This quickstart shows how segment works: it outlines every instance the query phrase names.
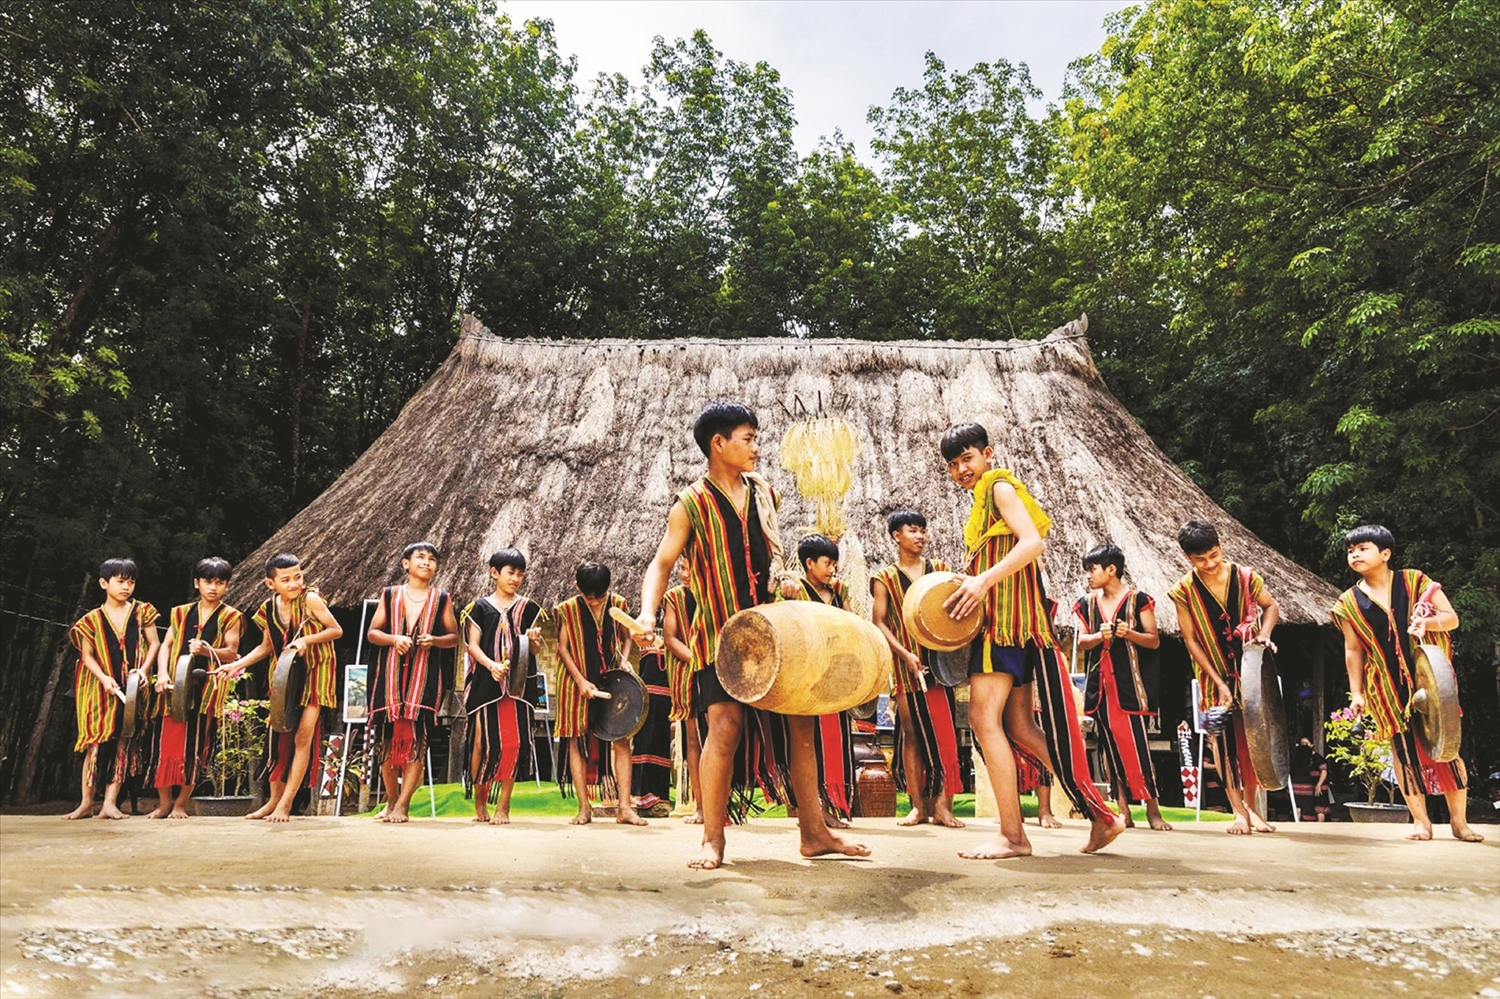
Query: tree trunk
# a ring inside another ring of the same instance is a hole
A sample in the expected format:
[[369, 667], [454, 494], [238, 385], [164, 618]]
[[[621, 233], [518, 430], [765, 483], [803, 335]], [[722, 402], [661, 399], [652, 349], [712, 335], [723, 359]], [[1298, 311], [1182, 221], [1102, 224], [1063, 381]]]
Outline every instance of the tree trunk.
[[[53, 654], [36, 717], [16, 785], [15, 798], [19, 804], [30, 804], [34, 799], [35, 775], [47, 729], [56, 692], [72, 646], [65, 637], [56, 641], [56, 650]], [[74, 614], [75, 620], [82, 615], [92, 575], [85, 573]]]
[[296, 354], [296, 372], [291, 401], [290, 484], [288, 499], [295, 500], [300, 479], [301, 427], [302, 404], [304, 392], [306, 348], [314, 290], [314, 286], [309, 284], [304, 306], [301, 311]]
[[[15, 798], [19, 804], [30, 804], [34, 799], [35, 776], [57, 688], [72, 644], [65, 638], [59, 640], [57, 649], [52, 658], [52, 666], [48, 673], [37, 715], [15, 787]], [[98, 533], [102, 537], [107, 533], [123, 482], [123, 477], [130, 464], [128, 460], [121, 468], [110, 494], [110, 501]], [[73, 616], [74, 621], [83, 615], [89, 596], [89, 587], [94, 578], [93, 573], [85, 571]]]

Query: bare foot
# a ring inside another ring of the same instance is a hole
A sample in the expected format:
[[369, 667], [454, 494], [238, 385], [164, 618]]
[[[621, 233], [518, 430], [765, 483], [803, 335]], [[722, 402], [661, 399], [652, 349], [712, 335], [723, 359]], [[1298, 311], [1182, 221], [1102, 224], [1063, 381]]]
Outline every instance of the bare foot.
[[81, 804], [79, 807], [61, 818], [65, 820], [75, 820], [92, 818], [92, 802]]
[[1125, 830], [1126, 826], [1122, 818], [1116, 816], [1113, 822], [1107, 823], [1097, 820], [1091, 823], [1091, 832], [1089, 840], [1080, 852], [1087, 853], [1094, 853], [1109, 845]]
[[1268, 823], [1264, 820], [1252, 813], [1251, 820], [1253, 831], [1259, 833], [1275, 833], [1276, 827]]
[[1000, 834], [973, 849], [960, 852], [959, 856], [964, 859], [973, 859], [986, 860], [1028, 856], [1032, 853], [1031, 844], [1024, 837], [1019, 841], [1010, 841]]
[[935, 824], [940, 824], [948, 828], [964, 828], [965, 824], [952, 813], [949, 809], [939, 806], [935, 811], [934, 819], [933, 820]]
[[835, 834], [826, 827], [803, 835], [799, 850], [803, 857], [812, 857], [836, 855], [855, 857], [870, 856], [870, 849], [862, 844], [853, 843]]
[[189, 818], [189, 813], [181, 805], [175, 805], [166, 817], [170, 819], [185, 819]]
[[485, 823], [489, 821], [489, 816], [487, 811], [476, 808], [475, 815], [471, 821], [477, 823]]
[[405, 808], [388, 809], [388, 817], [384, 817], [382, 821], [387, 821], [393, 824], [401, 824], [409, 822], [409, 816]]
[[591, 808], [590, 810], [582, 810], [570, 820], [569, 824], [578, 825], [590, 824], [592, 820]]
[[290, 819], [290, 808], [284, 811], [278, 808], [271, 812], [266, 817], [266, 821], [273, 823], [288, 823]]
[[1038, 825], [1043, 828], [1059, 829], [1062, 828], [1062, 823], [1052, 813], [1038, 814]]
[[1154, 815], [1148, 815], [1148, 821], [1151, 829], [1157, 831], [1170, 831], [1173, 827], [1164, 820], [1159, 813]]
[[823, 815], [825, 826], [832, 829], [845, 829], [850, 828], [850, 823], [833, 812], [825, 811]]
[[251, 812], [243, 817], [248, 820], [257, 820], [266, 818], [274, 809], [275, 803], [269, 801], [261, 807]]
[[1418, 823], [1415, 830], [1406, 836], [1406, 839], [1414, 841], [1431, 841], [1433, 834], [1433, 829], [1429, 821], [1428, 823]]
[[510, 824], [510, 818], [508, 810], [497, 810], [488, 820], [489, 824], [496, 825], [506, 825]]
[[617, 824], [626, 824], [634, 826], [645, 826], [649, 823], [643, 818], [632, 808], [617, 807], [616, 818], [615, 820]]
[[1237, 817], [1226, 831], [1229, 835], [1250, 835], [1251, 831], [1249, 823], [1242, 818]]
[[1465, 823], [1453, 823], [1451, 828], [1454, 838], [1464, 842], [1484, 842], [1484, 836], [1478, 833]]
[[169, 806], [166, 804], [162, 804], [144, 816], [148, 819], [161, 819], [166, 817], [169, 813]]
[[898, 821], [898, 826], [905, 827], [909, 827], [929, 822], [929, 817], [920, 807], [913, 807], [906, 817]]
[[129, 817], [116, 806], [104, 805], [99, 812], [99, 818], [114, 820], [122, 820]]
[[714, 870], [722, 865], [725, 849], [725, 838], [721, 832], [717, 837], [705, 838], [699, 853], [688, 862], [688, 868], [699, 870]]
[[693, 825], [701, 825], [705, 822], [701, 810], [683, 818], [684, 824]]

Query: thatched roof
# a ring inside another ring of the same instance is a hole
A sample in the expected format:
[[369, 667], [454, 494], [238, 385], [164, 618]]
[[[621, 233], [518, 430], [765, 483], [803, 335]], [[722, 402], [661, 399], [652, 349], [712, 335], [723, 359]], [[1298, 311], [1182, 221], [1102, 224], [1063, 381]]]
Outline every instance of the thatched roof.
[[[1187, 569], [1174, 540], [1179, 524], [1197, 516], [1217, 523], [1230, 556], [1263, 571], [1288, 623], [1327, 623], [1335, 588], [1272, 550], [1226, 514], [1159, 450], [1108, 390], [1093, 363], [1081, 320], [1041, 340], [882, 343], [823, 340], [542, 341], [493, 339], [476, 320], [468, 319], [452, 353], [384, 433], [341, 478], [245, 561], [254, 566], [279, 550], [302, 554], [311, 580], [335, 606], [352, 606], [399, 578], [399, 549], [417, 538], [436, 542], [444, 555], [439, 582], [464, 601], [486, 589], [485, 560], [498, 547], [519, 546], [532, 562], [527, 588], [540, 599], [552, 601], [572, 592], [572, 570], [580, 559], [604, 560], [633, 604], [674, 494], [702, 473], [706, 463], [691, 438], [692, 422], [705, 400], [732, 397], [756, 408], [761, 422], [761, 468], [786, 496], [781, 519], [789, 545], [813, 522], [812, 504], [797, 494], [779, 462], [779, 440], [796, 417], [839, 416], [853, 424], [863, 446], [847, 501], [848, 545], [862, 545], [872, 569], [891, 557], [882, 518], [893, 509], [915, 507], [930, 518], [929, 553], [959, 561], [969, 497], [948, 480], [936, 444], [944, 428], [970, 419], [988, 427], [1000, 463], [1016, 471], [1055, 520], [1045, 556], [1050, 592], [1066, 604], [1082, 593], [1079, 553], [1107, 538], [1123, 547], [1132, 584], [1160, 597]], [[257, 572], [240, 573], [235, 589], [248, 604]], [[1177, 632], [1173, 609], [1163, 603], [1158, 616], [1164, 632]]]

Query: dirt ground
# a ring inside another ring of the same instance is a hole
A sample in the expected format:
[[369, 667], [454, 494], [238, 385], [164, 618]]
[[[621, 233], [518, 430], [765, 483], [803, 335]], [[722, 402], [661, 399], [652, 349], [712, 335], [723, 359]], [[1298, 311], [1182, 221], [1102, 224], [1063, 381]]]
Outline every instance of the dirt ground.
[[437, 996], [887, 997], [893, 994], [979, 996], [1500, 996], [1500, 837], [1474, 847], [1445, 839], [1408, 845], [1402, 827], [1307, 824], [1248, 839], [1227, 836], [1222, 825], [1127, 832], [1106, 854], [1081, 856], [1084, 824], [1068, 820], [1062, 830], [1029, 829], [1037, 856], [1006, 862], [963, 862], [955, 854], [986, 834], [978, 821], [963, 830], [897, 829], [891, 820], [859, 820], [857, 834], [875, 849], [870, 861], [802, 861], [791, 820], [760, 820], [730, 832], [730, 866], [714, 873], [686, 869], [698, 832], [670, 819], [635, 830], [604, 823], [573, 829], [560, 819], [524, 820], [506, 829], [443, 818], [396, 826], [355, 819], [301, 819], [284, 828], [232, 819], [64, 823], [53, 817], [9, 815], [0, 818], [0, 996], [384, 996], [408, 992]]

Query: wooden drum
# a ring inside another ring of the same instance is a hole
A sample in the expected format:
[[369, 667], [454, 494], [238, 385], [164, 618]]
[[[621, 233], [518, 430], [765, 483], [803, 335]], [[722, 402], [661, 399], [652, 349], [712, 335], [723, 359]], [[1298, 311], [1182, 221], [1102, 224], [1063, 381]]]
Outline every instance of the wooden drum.
[[981, 612], [977, 609], [972, 615], [961, 620], [954, 620], [942, 606], [961, 585], [966, 577], [952, 572], [931, 572], [923, 575], [908, 588], [902, 607], [902, 617], [908, 631], [922, 647], [944, 652], [952, 652], [967, 646], [978, 634], [982, 626]]
[[762, 605], [734, 614], [720, 633], [717, 656], [717, 675], [727, 694], [750, 706], [787, 715], [815, 716], [849, 710], [874, 698], [885, 689], [892, 667], [892, 653], [878, 627], [849, 612], [811, 601], [790, 601]]

